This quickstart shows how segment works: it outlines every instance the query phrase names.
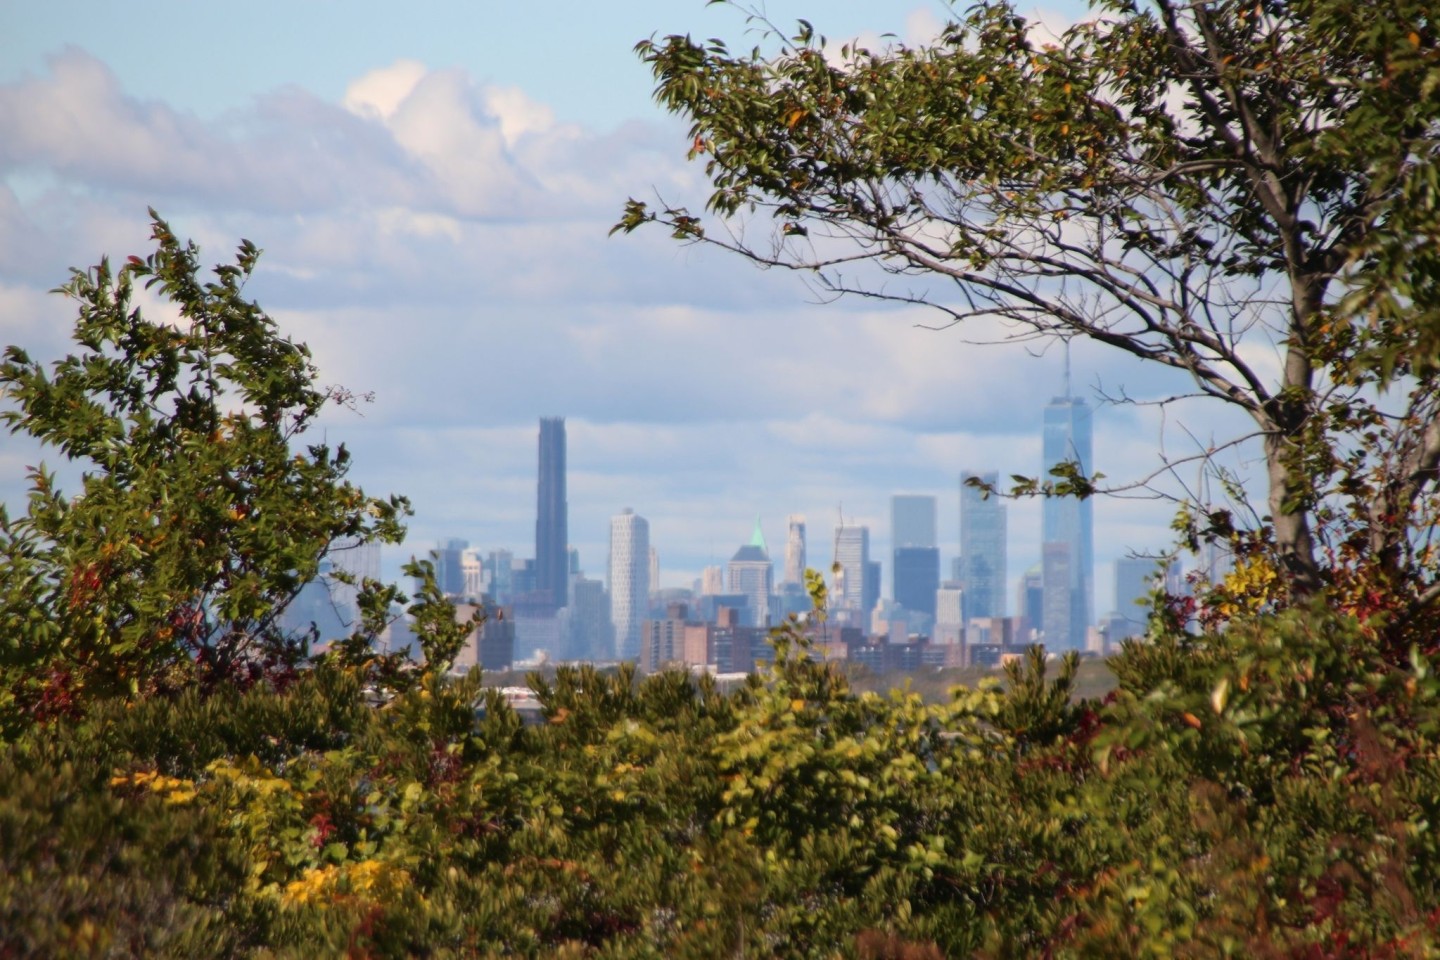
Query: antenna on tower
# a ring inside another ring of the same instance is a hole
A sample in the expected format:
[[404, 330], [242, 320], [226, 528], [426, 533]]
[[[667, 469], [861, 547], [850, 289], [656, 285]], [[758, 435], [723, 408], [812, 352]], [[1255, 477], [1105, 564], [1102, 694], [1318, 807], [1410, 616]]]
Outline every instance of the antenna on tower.
[[1071, 398], [1071, 374], [1070, 351], [1070, 341], [1068, 338], [1063, 341], [1064, 351], [1064, 374], [1063, 385], [1064, 389], [1063, 394], [1066, 399]]

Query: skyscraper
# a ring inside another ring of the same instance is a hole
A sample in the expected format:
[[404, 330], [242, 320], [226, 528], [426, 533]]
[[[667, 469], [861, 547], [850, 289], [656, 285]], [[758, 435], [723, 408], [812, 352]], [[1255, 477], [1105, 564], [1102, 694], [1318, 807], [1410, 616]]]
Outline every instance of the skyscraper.
[[936, 529], [936, 497], [927, 495], [894, 495], [892, 499], [892, 548], [911, 547], [933, 547], [937, 546]]
[[1077, 638], [1075, 618], [1076, 610], [1075, 583], [1072, 545], [1063, 541], [1049, 541], [1042, 545], [1042, 583], [1041, 628], [1045, 645], [1052, 650], [1082, 649], [1084, 645], [1083, 631]]
[[910, 613], [923, 613], [933, 621], [935, 613], [935, 597], [940, 581], [940, 558], [936, 540], [936, 497], [928, 495], [894, 495], [892, 499], [892, 598]]
[[610, 601], [603, 582], [576, 575], [572, 581], [569, 626], [571, 637], [570, 648], [566, 659], [600, 661], [613, 659], [615, 655]]
[[840, 568], [837, 574], [837, 587], [833, 603], [837, 611], [848, 610], [859, 616], [867, 615], [873, 605], [873, 599], [868, 607], [865, 588], [869, 559], [869, 529], [862, 526], [839, 526], [835, 530], [834, 563]]
[[1179, 562], [1172, 559], [1167, 565], [1158, 557], [1120, 557], [1114, 564], [1115, 607], [1113, 616], [1109, 618], [1107, 640], [1113, 644], [1127, 637], [1143, 636], [1146, 631], [1151, 611], [1152, 594], [1159, 589], [1170, 594], [1179, 590]]
[[1121, 557], [1114, 562], [1114, 611], [1107, 619], [1107, 639], [1112, 645], [1128, 637], [1144, 635], [1148, 614], [1146, 605], [1150, 595], [1163, 579], [1160, 561], [1153, 557]]
[[483, 562], [484, 573], [487, 575], [489, 595], [498, 603], [504, 605], [511, 602], [514, 592], [514, 554], [507, 550], [496, 550], [487, 554]]
[[553, 608], [565, 607], [568, 602], [569, 569], [568, 538], [568, 513], [566, 491], [566, 436], [564, 418], [555, 417], [540, 419], [538, 471], [535, 569], [535, 591], [548, 591]]
[[894, 548], [892, 574], [894, 600], [910, 613], [924, 614], [933, 623], [936, 612], [936, 595], [940, 582], [940, 558], [938, 547], [923, 547], [908, 546]]
[[[1093, 505], [1091, 500], [1072, 497], [1051, 497], [1045, 499], [1042, 510], [1042, 553], [1044, 557], [1045, 621], [1045, 643], [1051, 650], [1084, 649], [1087, 630], [1094, 620], [1093, 575]], [[1065, 395], [1053, 398], [1044, 411], [1043, 467], [1045, 475], [1058, 463], [1073, 462], [1086, 477], [1094, 473], [1091, 410], [1083, 399], [1070, 396], [1067, 356], [1065, 386]], [[1058, 554], [1052, 558], [1052, 544], [1068, 548], [1068, 557], [1062, 562]], [[1069, 613], [1062, 618], [1058, 596], [1065, 595]], [[1056, 578], [1062, 569], [1067, 580], [1062, 584]]]
[[992, 486], [998, 482], [998, 473], [992, 471], [981, 474], [963, 472], [960, 479], [960, 543], [959, 578], [963, 588], [967, 617], [1002, 617], [1006, 615], [1007, 551], [1007, 517], [1005, 501], [997, 496], [985, 497], [983, 490], [967, 483], [972, 477]]
[[806, 555], [806, 523], [804, 515], [790, 515], [787, 519], [788, 525], [783, 583], [803, 585], [807, 560]]
[[769, 626], [769, 600], [773, 590], [773, 568], [757, 516], [751, 540], [734, 554], [728, 566], [730, 593], [745, 595], [754, 622], [748, 625], [764, 628]]
[[620, 514], [612, 517], [611, 524], [608, 577], [611, 605], [611, 621], [613, 625], [617, 657], [622, 660], [634, 660], [639, 656], [641, 625], [648, 613], [649, 579], [649, 523], [628, 507]]
[[936, 591], [936, 627], [960, 628], [963, 623], [963, 586], [957, 581], [944, 581]]
[[1036, 564], [1027, 570], [1020, 579], [1017, 591], [1016, 602], [1017, 615], [1022, 622], [1021, 639], [1028, 643], [1032, 640], [1032, 631], [1040, 632], [1043, 628], [1043, 607], [1044, 601], [1043, 578], [1043, 564]]
[[452, 538], [438, 542], [433, 558], [435, 579], [438, 587], [443, 594], [454, 597], [462, 596], [465, 586], [463, 564], [463, 552], [470, 546], [466, 540]]
[[468, 548], [461, 553], [461, 565], [463, 580], [463, 595], [468, 599], [474, 599], [482, 597], [486, 592], [484, 562], [479, 550], [475, 548]]

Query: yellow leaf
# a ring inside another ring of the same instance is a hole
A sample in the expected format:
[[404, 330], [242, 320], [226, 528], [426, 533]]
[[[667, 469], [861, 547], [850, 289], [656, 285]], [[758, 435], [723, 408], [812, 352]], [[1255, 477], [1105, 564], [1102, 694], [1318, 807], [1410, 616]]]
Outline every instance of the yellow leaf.
[[1228, 678], [1222, 678], [1212, 692], [1211, 699], [1211, 704], [1212, 708], [1216, 714], [1222, 713], [1227, 702], [1229, 691], [1229, 682]]

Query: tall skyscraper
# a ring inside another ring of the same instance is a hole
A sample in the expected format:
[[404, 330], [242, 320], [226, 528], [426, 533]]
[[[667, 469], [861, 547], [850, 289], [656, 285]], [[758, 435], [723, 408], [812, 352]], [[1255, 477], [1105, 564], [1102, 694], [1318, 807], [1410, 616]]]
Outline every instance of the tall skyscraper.
[[837, 587], [833, 602], [834, 609], [851, 611], [858, 616], [868, 615], [873, 603], [866, 605], [865, 587], [869, 560], [869, 529], [863, 526], [839, 526], [835, 530], [834, 562], [840, 568], [837, 574]]
[[754, 622], [748, 625], [764, 628], [770, 625], [769, 602], [773, 589], [773, 566], [770, 560], [758, 516], [750, 542], [739, 549], [732, 558], [728, 567], [730, 594], [744, 594]]
[[894, 495], [892, 499], [892, 548], [911, 547], [937, 547], [936, 522], [936, 497], [928, 495]]
[[935, 598], [940, 580], [940, 556], [936, 541], [936, 497], [927, 495], [897, 495], [892, 497], [892, 598], [909, 612], [923, 614], [933, 620], [935, 613]]
[[982, 490], [966, 483], [974, 477], [989, 485], [998, 484], [998, 472], [991, 471], [980, 474], [963, 472], [960, 479], [960, 539], [959, 578], [963, 588], [967, 617], [1002, 617], [1006, 615], [1007, 551], [1007, 509], [1003, 499], [993, 495], [987, 499]]
[[806, 523], [804, 515], [790, 515], [787, 519], [788, 527], [786, 545], [784, 576], [783, 583], [803, 585], [807, 561], [806, 554]]
[[640, 651], [641, 625], [648, 613], [649, 581], [649, 523], [628, 507], [620, 514], [612, 517], [611, 524], [608, 577], [611, 605], [611, 621], [613, 625], [617, 657], [622, 660], [636, 660]]
[[[1051, 650], [1084, 649], [1088, 627], [1094, 622], [1093, 571], [1093, 502], [1072, 497], [1051, 497], [1044, 500], [1042, 511], [1042, 553], [1044, 557], [1045, 621], [1045, 643]], [[1074, 462], [1086, 477], [1094, 473], [1091, 410], [1083, 399], [1070, 396], [1067, 356], [1064, 396], [1054, 397], [1044, 410], [1043, 468], [1047, 477], [1052, 467], [1064, 462]], [[1063, 545], [1069, 550], [1063, 564], [1058, 554], [1052, 559], [1052, 545]], [[1059, 596], [1065, 594], [1069, 614], [1062, 617]], [[1063, 568], [1066, 583], [1056, 580]]]
[[910, 613], [923, 614], [933, 622], [936, 612], [936, 593], [940, 584], [940, 557], [938, 547], [899, 547], [894, 550], [892, 572], [894, 600]]
[[552, 606], [558, 608], [567, 606], [569, 581], [568, 526], [568, 512], [566, 492], [566, 436], [564, 418], [555, 417], [540, 419], [538, 470], [535, 567], [535, 590], [548, 592]]

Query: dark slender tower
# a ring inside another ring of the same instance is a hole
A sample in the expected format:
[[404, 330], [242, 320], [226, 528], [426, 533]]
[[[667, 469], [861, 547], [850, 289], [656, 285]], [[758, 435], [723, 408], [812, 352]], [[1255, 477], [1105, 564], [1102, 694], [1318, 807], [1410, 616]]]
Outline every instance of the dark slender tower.
[[558, 417], [540, 419], [537, 498], [535, 585], [537, 591], [548, 591], [555, 609], [568, 604], [569, 563], [568, 546], [568, 511], [566, 495], [566, 439], [564, 419]]

